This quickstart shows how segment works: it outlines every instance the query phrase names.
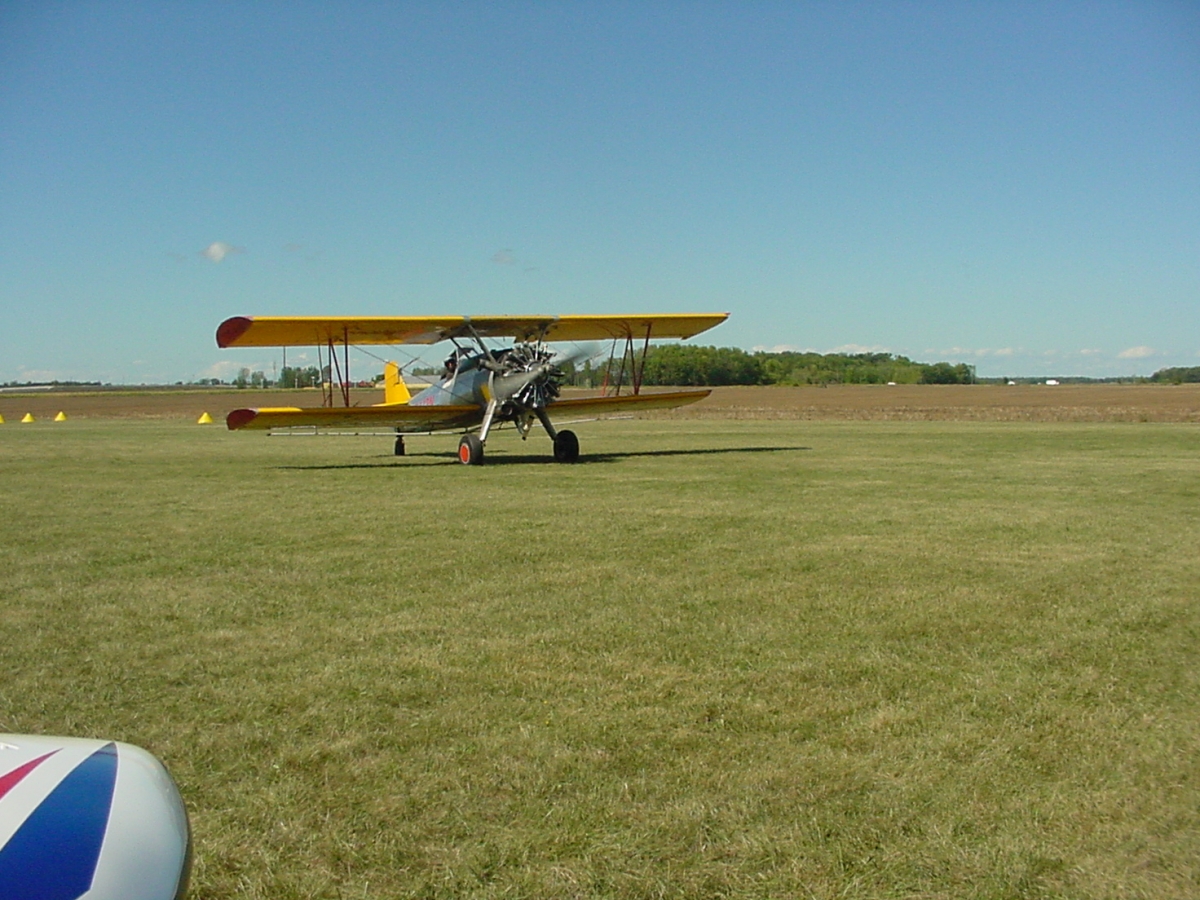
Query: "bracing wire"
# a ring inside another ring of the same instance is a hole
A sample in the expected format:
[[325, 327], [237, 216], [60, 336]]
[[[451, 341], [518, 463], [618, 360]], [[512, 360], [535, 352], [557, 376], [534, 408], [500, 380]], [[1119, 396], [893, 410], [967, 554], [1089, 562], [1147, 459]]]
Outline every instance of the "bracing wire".
[[[420, 357], [404, 350], [399, 349], [400, 345], [389, 345], [396, 348], [396, 353], [407, 358], [406, 362], [401, 367], [401, 369], [407, 368], [411, 365], [425, 363]], [[391, 360], [382, 357], [365, 349], [361, 346], [352, 344], [351, 347], [355, 350], [365, 355], [385, 364]]]

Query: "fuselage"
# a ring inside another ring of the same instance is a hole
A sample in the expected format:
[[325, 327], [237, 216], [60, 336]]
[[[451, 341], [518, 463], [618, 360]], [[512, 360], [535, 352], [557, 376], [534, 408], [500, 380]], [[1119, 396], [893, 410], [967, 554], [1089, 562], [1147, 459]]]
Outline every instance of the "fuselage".
[[559, 394], [555, 379], [562, 377], [562, 372], [555, 367], [552, 354], [538, 348], [517, 347], [483, 352], [474, 352], [461, 349], [447, 361], [446, 368], [439, 382], [420, 392], [408, 402], [413, 406], [493, 406], [493, 414], [506, 418], [528, 416], [536, 408], [543, 408]]
[[490, 384], [492, 372], [481, 366], [482, 354], [460, 356], [452, 371], [445, 373], [439, 382], [417, 393], [409, 402], [409, 406], [427, 406], [486, 405], [491, 398]]

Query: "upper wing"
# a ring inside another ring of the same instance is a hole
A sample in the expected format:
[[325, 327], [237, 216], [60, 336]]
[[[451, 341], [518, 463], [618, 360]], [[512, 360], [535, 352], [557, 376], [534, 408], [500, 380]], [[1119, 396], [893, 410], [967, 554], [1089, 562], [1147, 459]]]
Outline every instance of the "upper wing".
[[341, 427], [363, 425], [392, 427], [401, 432], [427, 431], [471, 426], [482, 419], [482, 408], [473, 405], [439, 406], [399, 406], [301, 408], [289, 407], [232, 410], [225, 419], [229, 430], [248, 429], [268, 429], [278, 427], [303, 426]]
[[556, 400], [547, 406], [547, 411], [556, 414], [561, 412], [606, 414], [628, 410], [670, 409], [690, 404], [705, 398], [711, 394], [711, 389], [656, 393], [645, 393], [634, 395]]
[[520, 316], [376, 317], [235, 317], [225, 320], [217, 329], [216, 339], [219, 347], [278, 346], [313, 346], [331, 342], [361, 344], [432, 344], [454, 337], [469, 337], [473, 332], [483, 337], [510, 337], [526, 341], [585, 341], [614, 339], [689, 338], [721, 323], [728, 317], [728, 313], [611, 316], [593, 315], [524, 317]]
[[[604, 315], [579, 315], [558, 317], [545, 329], [543, 341], [586, 341], [631, 338], [636, 340], [673, 338], [686, 339], [721, 324], [728, 317], [728, 313], [706, 314], [675, 314], [608, 316]], [[537, 334], [513, 334], [528, 340]]]

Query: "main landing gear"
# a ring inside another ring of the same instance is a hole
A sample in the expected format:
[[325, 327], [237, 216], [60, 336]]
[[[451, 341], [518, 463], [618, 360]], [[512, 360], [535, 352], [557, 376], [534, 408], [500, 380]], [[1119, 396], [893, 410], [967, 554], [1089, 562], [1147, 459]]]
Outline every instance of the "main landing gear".
[[573, 431], [565, 430], [557, 433], [553, 441], [554, 459], [559, 462], [572, 463], [577, 461], [579, 456], [579, 442]]
[[466, 465], [479, 465], [483, 463], [484, 453], [484, 443], [477, 435], [469, 433], [464, 435], [460, 441], [458, 452], [460, 462]]
[[[579, 443], [577, 437], [571, 430], [557, 431], [553, 437], [553, 450], [554, 458], [557, 462], [570, 463], [576, 462], [579, 457]], [[458, 459], [465, 465], [481, 465], [484, 460], [484, 443], [477, 434], [467, 433], [461, 438], [458, 449]]]
[[570, 463], [576, 462], [579, 457], [579, 443], [575, 434], [569, 430], [559, 431], [555, 429], [544, 409], [539, 407], [534, 410], [537, 417], [552, 440], [554, 457], [557, 462]]

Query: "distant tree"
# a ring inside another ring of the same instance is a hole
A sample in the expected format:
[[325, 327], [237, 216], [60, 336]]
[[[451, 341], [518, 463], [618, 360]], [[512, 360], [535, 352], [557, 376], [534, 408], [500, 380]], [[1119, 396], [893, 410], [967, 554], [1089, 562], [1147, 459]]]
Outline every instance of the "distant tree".
[[238, 375], [234, 380], [234, 384], [237, 388], [242, 389], [246, 388], [251, 375], [249, 368], [243, 366], [239, 371]]
[[[645, 379], [646, 384], [697, 385], [769, 384], [800, 385], [808, 384], [975, 383], [974, 367], [964, 364], [939, 363], [931, 365], [917, 363], [906, 357], [877, 352], [856, 354], [827, 354], [794, 351], [749, 353], [738, 348], [723, 348], [682, 345], [659, 345], [651, 348], [646, 358]], [[618, 360], [593, 369], [588, 362], [577, 373], [577, 383], [587, 383], [587, 376], [593, 372], [593, 382], [598, 383], [607, 371], [611, 382], [620, 366]]]
[[653, 348], [647, 355], [643, 379], [647, 384], [701, 386], [759, 384], [762, 380], [761, 360], [738, 348], [723, 348], [686, 345], [661, 345]]
[[1172, 367], [1158, 370], [1150, 377], [1149, 381], [1163, 383], [1200, 383], [1200, 367]]
[[281, 370], [279, 379], [277, 383], [278, 387], [288, 389], [302, 388], [316, 386], [319, 382], [319, 371], [314, 365], [306, 368], [284, 366]]
[[842, 354], [823, 354], [812, 352], [787, 351], [779, 353], [757, 353], [763, 373], [763, 383], [796, 385], [809, 384], [853, 384], [914, 383], [920, 381], [920, 366], [905, 357], [882, 353]]
[[573, 367], [572, 379], [571, 383], [575, 386], [593, 388], [599, 386], [602, 380], [602, 370], [598, 368], [594, 367], [591, 359], [585, 359], [581, 367]]
[[923, 365], [920, 381], [925, 384], [971, 384], [974, 380], [974, 372], [972, 367], [966, 364], [953, 365], [947, 362], [940, 362], [929, 365]]

